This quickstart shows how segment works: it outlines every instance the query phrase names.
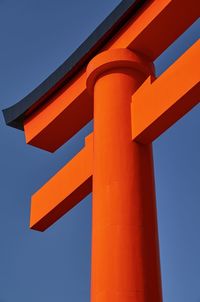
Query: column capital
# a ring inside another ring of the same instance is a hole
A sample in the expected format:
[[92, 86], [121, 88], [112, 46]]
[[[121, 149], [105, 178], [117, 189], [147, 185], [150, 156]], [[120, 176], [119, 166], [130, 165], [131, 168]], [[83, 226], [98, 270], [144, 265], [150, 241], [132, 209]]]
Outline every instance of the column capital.
[[88, 91], [92, 94], [94, 85], [98, 77], [102, 74], [110, 70], [113, 70], [121, 68], [129, 68], [133, 70], [137, 71], [143, 74], [144, 80], [150, 75], [154, 75], [154, 67], [153, 63], [149, 61], [146, 57], [141, 54], [132, 51], [128, 49], [122, 48], [117, 49], [112, 49], [104, 51], [94, 57], [89, 63], [87, 67], [87, 87]]

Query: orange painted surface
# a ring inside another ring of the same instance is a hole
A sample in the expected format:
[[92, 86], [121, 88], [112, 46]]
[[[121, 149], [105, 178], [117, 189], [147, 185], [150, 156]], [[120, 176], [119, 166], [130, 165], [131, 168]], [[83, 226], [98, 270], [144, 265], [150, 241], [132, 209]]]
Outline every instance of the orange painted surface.
[[132, 142], [131, 129], [131, 99], [134, 92], [152, 70], [149, 63], [149, 70], [143, 68], [146, 61], [142, 58], [127, 50], [120, 49], [103, 53], [95, 57], [88, 66], [88, 88], [90, 93], [94, 85], [94, 158], [93, 181], [92, 226], [92, 262], [91, 285], [91, 302], [162, 302], [158, 240], [154, 184], [153, 165], [151, 144], [143, 145]]
[[31, 208], [30, 227], [36, 230], [43, 231], [50, 226], [78, 203], [92, 191], [92, 174], [93, 152], [93, 136], [91, 135], [86, 138], [86, 144], [84, 148], [65, 166], [53, 177], [39, 190], [32, 196], [31, 204]]
[[127, 48], [142, 53], [152, 61], [153, 61], [171, 44], [199, 17], [200, 2], [197, 0], [186, 1], [180, 0], [149, 0], [146, 4], [134, 17], [130, 19], [126, 26], [123, 27], [110, 41], [106, 47], [109, 48]]
[[[53, 152], [57, 149], [73, 136], [77, 132], [93, 117], [93, 102], [86, 90], [86, 83], [85, 74], [79, 73], [68, 86], [63, 88], [59, 91], [46, 103], [39, 110], [34, 112], [30, 117], [26, 119], [24, 126], [26, 141], [26, 143], [30, 144], [50, 152]], [[88, 108], [84, 110], [80, 110], [80, 108]]]
[[189, 49], [171, 66], [158, 78], [152, 82], [150, 77], [146, 80], [132, 97], [132, 103], [131, 107], [132, 113], [132, 136], [133, 140], [143, 143], [147, 143], [151, 142], [183, 116], [197, 104], [200, 102], [200, 71], [197, 67], [197, 62], [199, 61], [200, 49], [200, 39]]
[[[129, 48], [148, 56], [152, 61], [161, 54], [163, 50], [167, 47], [198, 18], [199, 13], [198, 8], [199, 4], [198, 0], [185, 1], [179, 0], [150, 0], [145, 7], [122, 28], [104, 48]], [[24, 127], [26, 139], [27, 143], [51, 152], [53, 152], [68, 140], [79, 130], [93, 118], [93, 102], [87, 93], [85, 79], [86, 79], [85, 68], [75, 78], [52, 97], [47, 100], [44, 106], [42, 106], [35, 112], [30, 115], [25, 122]]]
[[28, 143], [51, 152], [55, 151], [78, 131], [82, 127], [94, 117], [94, 133], [87, 138], [86, 145], [83, 150], [32, 196], [30, 227], [42, 231], [49, 227], [93, 190], [92, 215], [92, 254], [91, 277], [91, 302], [162, 302], [159, 250], [152, 150], [151, 142], [197, 103], [197, 92], [199, 92], [198, 71], [193, 66], [198, 60], [199, 42], [192, 47], [179, 60], [157, 79], [151, 82], [154, 76], [152, 62], [166, 48], [198, 17], [199, 1], [163, 0], [150, 0], [142, 10], [133, 18], [105, 45], [104, 50], [91, 61], [87, 68], [83, 68], [70, 82], [53, 96], [42, 106], [28, 117], [24, 125], [26, 139]]

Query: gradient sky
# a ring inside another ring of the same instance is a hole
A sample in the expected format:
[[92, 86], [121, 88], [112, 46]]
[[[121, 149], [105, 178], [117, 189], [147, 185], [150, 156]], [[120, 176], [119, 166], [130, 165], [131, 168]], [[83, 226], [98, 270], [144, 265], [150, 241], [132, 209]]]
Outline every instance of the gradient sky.
[[[82, 148], [85, 136], [92, 130], [92, 122], [53, 155], [25, 144], [24, 133], [5, 126], [3, 116], [0, 115], [1, 156], [0, 161], [0, 302], [89, 302], [90, 272], [91, 210], [91, 195], [44, 233], [29, 230], [30, 195], [38, 189]], [[199, 157], [200, 151], [200, 106], [198, 105], [189, 113], [154, 142], [154, 154], [161, 260], [164, 302], [200, 302], [200, 161]], [[96, 0], [75, 1], [61, 0], [0, 0], [0, 26], [1, 30], [0, 65], [0, 104], [2, 109], [16, 102], [27, 94], [49, 75], [80, 45], [94, 29], [115, 7], [121, 1], [117, 0], [100, 1]], [[157, 75], [161, 73], [189, 47], [197, 40], [200, 29], [200, 22], [196, 22], [188, 31], [155, 62]]]

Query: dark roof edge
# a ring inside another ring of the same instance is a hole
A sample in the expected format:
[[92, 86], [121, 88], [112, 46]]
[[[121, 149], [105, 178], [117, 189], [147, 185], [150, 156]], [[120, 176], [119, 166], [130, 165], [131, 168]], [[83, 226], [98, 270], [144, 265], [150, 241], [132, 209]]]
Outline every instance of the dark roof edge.
[[67, 60], [59, 67], [45, 80], [38, 86], [29, 94], [17, 103], [10, 107], [3, 110], [3, 113], [6, 124], [10, 126], [18, 129], [23, 130], [23, 122], [25, 117], [30, 110], [34, 109], [50, 95], [56, 91], [59, 87], [71, 77], [85, 64], [89, 61], [92, 56], [107, 42], [110, 37], [119, 27], [123, 25], [132, 14], [137, 11], [146, 0], [123, 0], [111, 13], [93, 32]]

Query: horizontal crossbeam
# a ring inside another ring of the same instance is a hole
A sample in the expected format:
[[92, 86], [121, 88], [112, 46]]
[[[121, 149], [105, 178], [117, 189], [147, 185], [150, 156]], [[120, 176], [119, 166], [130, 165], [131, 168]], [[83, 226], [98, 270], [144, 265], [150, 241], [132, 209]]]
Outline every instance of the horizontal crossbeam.
[[31, 228], [39, 231], [43, 231], [53, 224], [55, 222], [62, 216], [71, 209], [77, 204], [92, 191], [92, 175], [93, 153], [93, 137], [91, 133], [86, 139], [86, 143], [84, 148], [65, 166], [54, 176], [40, 189], [32, 196], [31, 205], [30, 226]]
[[154, 140], [196, 105], [200, 102], [200, 71], [197, 65], [199, 61], [200, 47], [200, 41], [198, 41], [188, 50], [172, 65], [160, 76], [155, 80], [153, 82], [150, 76], [136, 92], [133, 96], [131, 108], [132, 114], [132, 136], [133, 140], [143, 143], [148, 143]]
[[[132, 50], [140, 52], [147, 56], [153, 61], [180, 35], [198, 18], [198, 11], [195, 4], [198, 0], [183, 1], [181, 0], [158, 0], [154, 1], [148, 1], [146, 6], [143, 7], [134, 18], [130, 19], [128, 23], [106, 44], [103, 50], [113, 48], [128, 48]], [[27, 143], [48, 151], [53, 152], [57, 149], [73, 136], [76, 132], [93, 118], [93, 102], [86, 90], [86, 73], [84, 67], [81, 72], [74, 77], [71, 82], [51, 98], [25, 121], [24, 128]]]

